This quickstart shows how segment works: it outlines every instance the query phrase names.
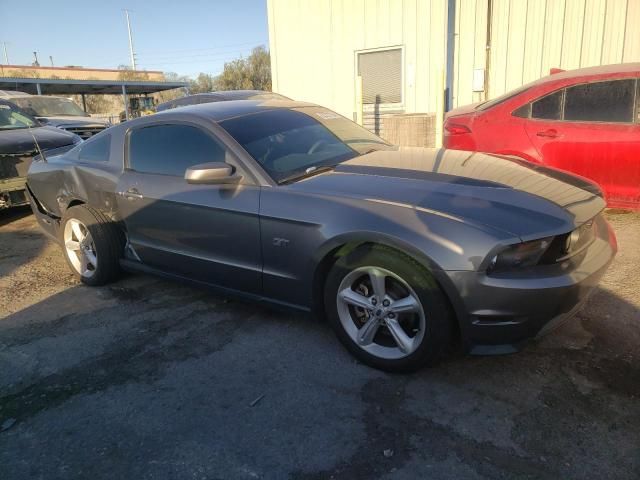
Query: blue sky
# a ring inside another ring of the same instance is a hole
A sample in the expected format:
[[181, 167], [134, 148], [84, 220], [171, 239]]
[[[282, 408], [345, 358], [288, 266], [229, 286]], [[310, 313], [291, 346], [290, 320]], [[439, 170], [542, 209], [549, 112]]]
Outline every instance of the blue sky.
[[[138, 69], [170, 71], [195, 77], [200, 71], [215, 75], [221, 71], [225, 62], [249, 53], [253, 47], [260, 45], [268, 46], [268, 33], [266, 0], [174, 0], [170, 1], [114, 0], [71, 2], [40, 0], [0, 0], [0, 42], [7, 41], [10, 64], [32, 64], [33, 51], [37, 51], [41, 66], [50, 66], [50, 54], [56, 66], [77, 65], [92, 67], [114, 68], [121, 64], [130, 64], [124, 8], [130, 9], [134, 46], [137, 56]], [[0, 63], [4, 63], [4, 55], [0, 47]]]

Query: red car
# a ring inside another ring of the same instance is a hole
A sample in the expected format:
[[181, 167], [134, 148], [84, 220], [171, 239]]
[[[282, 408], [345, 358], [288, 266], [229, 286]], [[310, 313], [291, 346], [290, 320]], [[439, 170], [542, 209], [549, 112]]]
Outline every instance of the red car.
[[640, 209], [640, 62], [587, 68], [570, 71], [559, 71], [487, 102], [457, 108], [447, 113], [444, 125], [444, 146], [451, 149], [488, 152], [516, 156], [526, 160], [568, 171], [592, 179], [602, 187], [610, 207]]

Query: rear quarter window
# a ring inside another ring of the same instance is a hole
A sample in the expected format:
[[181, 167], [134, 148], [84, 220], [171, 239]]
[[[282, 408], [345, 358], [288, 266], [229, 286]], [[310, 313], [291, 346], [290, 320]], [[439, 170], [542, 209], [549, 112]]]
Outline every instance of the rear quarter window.
[[106, 134], [99, 137], [86, 141], [80, 148], [78, 155], [78, 160], [89, 162], [108, 162], [110, 156], [111, 136], [110, 134]]
[[537, 119], [560, 120], [562, 116], [562, 105], [563, 91], [560, 90], [543, 97], [531, 103], [531, 118]]

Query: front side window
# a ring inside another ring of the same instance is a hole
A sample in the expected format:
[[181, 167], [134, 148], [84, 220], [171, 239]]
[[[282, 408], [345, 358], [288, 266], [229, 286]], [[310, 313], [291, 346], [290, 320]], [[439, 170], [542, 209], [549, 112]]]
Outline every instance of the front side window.
[[264, 168], [275, 181], [282, 182], [313, 167], [333, 165], [373, 150], [391, 148], [385, 142], [364, 128], [329, 110], [318, 107], [305, 107], [297, 109], [275, 109], [238, 117], [223, 121], [220, 125]]
[[0, 130], [8, 130], [28, 128], [37, 126], [35, 120], [31, 118], [24, 112], [8, 103], [0, 103]]
[[128, 167], [138, 172], [167, 175], [183, 177], [187, 168], [199, 164], [213, 162], [225, 162], [226, 150], [209, 135], [197, 127], [186, 125], [172, 124], [174, 125], [156, 125], [144, 127], [131, 131], [128, 144]]
[[634, 116], [635, 79], [610, 81], [583, 84], [567, 88], [564, 113], [564, 121], [585, 121], [627, 123], [633, 122]]
[[531, 105], [531, 118], [537, 119], [558, 120], [562, 119], [562, 103], [563, 91], [560, 90], [534, 101]]

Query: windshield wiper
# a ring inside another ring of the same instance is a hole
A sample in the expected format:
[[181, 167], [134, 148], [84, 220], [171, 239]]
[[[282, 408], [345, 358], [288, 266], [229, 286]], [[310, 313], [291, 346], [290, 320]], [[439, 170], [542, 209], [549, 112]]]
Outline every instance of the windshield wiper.
[[318, 174], [334, 170], [336, 165], [329, 165], [327, 166], [312, 166], [308, 168], [301, 172], [296, 173], [288, 176], [278, 181], [278, 184], [285, 184], [292, 183], [305, 178]]

